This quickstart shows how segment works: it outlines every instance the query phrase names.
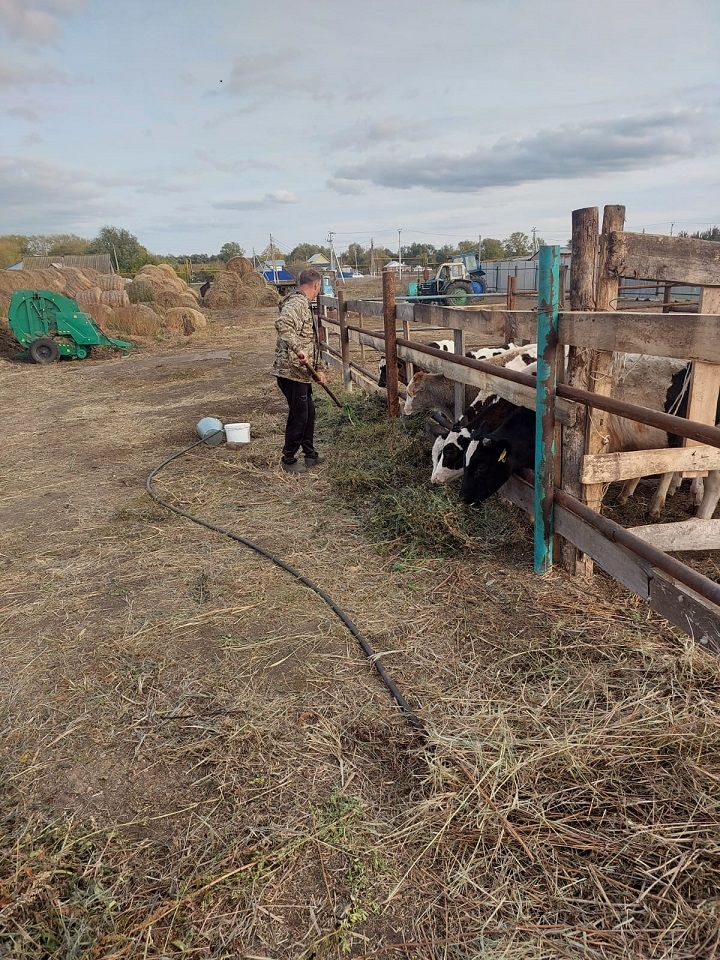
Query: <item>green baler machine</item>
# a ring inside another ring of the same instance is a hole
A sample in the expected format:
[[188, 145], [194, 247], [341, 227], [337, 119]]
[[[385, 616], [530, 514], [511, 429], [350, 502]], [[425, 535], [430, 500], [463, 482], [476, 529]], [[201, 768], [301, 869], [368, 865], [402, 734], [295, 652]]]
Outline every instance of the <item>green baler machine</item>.
[[122, 340], [105, 336], [94, 324], [91, 317], [82, 312], [74, 300], [50, 290], [18, 290], [13, 293], [8, 311], [8, 322], [10, 330], [19, 343], [25, 350], [21, 355], [41, 364], [53, 363], [61, 357], [84, 359], [89, 355], [93, 346], [111, 347], [122, 350], [134, 349], [136, 345]]

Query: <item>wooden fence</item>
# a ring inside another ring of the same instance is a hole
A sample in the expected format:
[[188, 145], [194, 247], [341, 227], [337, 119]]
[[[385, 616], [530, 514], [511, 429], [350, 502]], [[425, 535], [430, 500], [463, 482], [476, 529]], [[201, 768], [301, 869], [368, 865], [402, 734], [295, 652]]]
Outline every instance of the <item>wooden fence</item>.
[[[564, 309], [559, 270], [560, 247], [542, 248], [536, 310], [515, 310], [513, 290], [508, 291], [507, 304], [458, 308], [395, 301], [394, 275], [385, 274], [383, 302], [319, 297], [320, 326], [325, 358], [342, 371], [344, 386], [379, 392], [377, 379], [364, 363], [364, 348], [369, 347], [386, 354], [388, 415], [399, 415], [397, 358], [456, 381], [456, 415], [462, 413], [465, 385], [481, 388], [536, 411], [535, 473], [511, 477], [501, 493], [534, 517], [535, 569], [541, 574], [553, 565], [555, 543], [559, 544], [564, 567], [577, 576], [591, 576], [593, 561], [700, 643], [720, 651], [720, 585], [663, 551], [720, 548], [720, 520], [696, 520], [625, 529], [600, 514], [607, 482], [675, 472], [688, 477], [720, 469], [720, 430], [714, 423], [720, 380], [720, 243], [624, 233], [624, 207], [606, 206], [600, 233], [596, 207], [574, 211], [569, 310]], [[612, 398], [614, 355], [627, 353], [692, 361], [687, 419]], [[699, 313], [636, 312], [616, 310], [620, 277], [702, 286]], [[682, 447], [608, 454], [607, 419], [612, 413], [684, 437]], [[537, 378], [465, 357], [465, 337], [471, 332], [474, 347], [514, 342], [539, 344]], [[410, 338], [411, 326], [451, 330], [456, 353], [442, 352]], [[360, 363], [351, 357], [351, 343], [360, 345]]]

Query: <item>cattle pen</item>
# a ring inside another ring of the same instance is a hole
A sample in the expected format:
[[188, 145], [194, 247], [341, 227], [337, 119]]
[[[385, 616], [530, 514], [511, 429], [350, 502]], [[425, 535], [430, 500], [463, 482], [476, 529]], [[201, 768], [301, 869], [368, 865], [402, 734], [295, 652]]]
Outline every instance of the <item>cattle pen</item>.
[[[323, 356], [342, 372], [344, 387], [384, 393], [370, 369], [351, 358], [351, 344], [372, 348], [386, 355], [388, 415], [399, 416], [397, 359], [455, 381], [455, 413], [460, 416], [465, 385], [490, 389], [493, 394], [536, 412], [535, 469], [510, 477], [501, 493], [534, 518], [535, 572], [548, 572], [557, 556], [572, 575], [590, 577], [595, 563], [700, 644], [720, 653], [720, 585], [669, 553], [717, 548], [720, 543], [720, 520], [698, 519], [626, 529], [601, 513], [605, 484], [654, 475], [696, 477], [720, 469], [720, 430], [716, 425], [716, 409], [720, 387], [720, 245], [707, 241], [624, 232], [625, 207], [605, 206], [601, 230], [597, 207], [573, 211], [569, 306], [566, 310], [559, 247], [542, 247], [536, 308], [516, 310], [513, 284], [509, 285], [507, 303], [457, 307], [400, 301], [396, 296], [394, 274], [384, 273], [383, 302], [320, 296], [318, 306]], [[687, 418], [612, 398], [614, 359], [623, 353], [668, 358], [690, 362]], [[701, 287], [697, 313], [619, 310], [618, 289], [623, 277], [669, 285], [692, 284]], [[608, 453], [607, 420], [613, 414], [682, 438], [682, 447]], [[464, 356], [464, 340], [469, 332], [479, 346], [511, 342], [539, 344], [537, 378]], [[451, 330], [456, 353], [444, 352], [410, 338], [413, 327]], [[363, 322], [375, 319], [383, 329], [368, 329]]]

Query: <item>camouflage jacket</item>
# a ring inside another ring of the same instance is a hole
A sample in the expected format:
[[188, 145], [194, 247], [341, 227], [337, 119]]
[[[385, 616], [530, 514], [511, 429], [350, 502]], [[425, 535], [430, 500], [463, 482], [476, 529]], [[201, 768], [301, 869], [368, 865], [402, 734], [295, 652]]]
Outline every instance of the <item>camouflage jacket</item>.
[[280, 315], [274, 324], [278, 334], [273, 367], [275, 376], [301, 382], [309, 382], [312, 378], [306, 368], [297, 361], [297, 353], [304, 353], [315, 369], [319, 369], [320, 353], [318, 336], [311, 312], [308, 299], [301, 293], [292, 293], [280, 303]]

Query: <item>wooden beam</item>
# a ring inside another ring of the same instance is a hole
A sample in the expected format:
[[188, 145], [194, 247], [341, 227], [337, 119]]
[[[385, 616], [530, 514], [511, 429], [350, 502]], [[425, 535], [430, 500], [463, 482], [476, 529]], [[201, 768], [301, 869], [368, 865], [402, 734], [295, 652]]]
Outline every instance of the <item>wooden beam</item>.
[[665, 552], [673, 552], [703, 550], [720, 550], [720, 519], [705, 520], [694, 518], [685, 521], [670, 523], [653, 524], [629, 528], [628, 532], [632, 533], [644, 541]]
[[[599, 220], [598, 207], [576, 209], [572, 214], [572, 252], [570, 268], [570, 306], [573, 311], [592, 311], [595, 307]], [[585, 449], [585, 439], [588, 419], [587, 408], [578, 409], [575, 423], [562, 431], [562, 462], [561, 485], [563, 490], [578, 499], [582, 497], [581, 471]], [[589, 376], [591, 360], [591, 351], [575, 345], [569, 347], [565, 383], [584, 390], [589, 390]], [[564, 568], [575, 575], [589, 577], [592, 573], [592, 562], [577, 551], [571, 542], [565, 540], [562, 549], [562, 559]], [[558, 324], [560, 342], [569, 342], [563, 332], [563, 313]]]
[[[465, 409], [465, 391], [462, 384], [456, 382], [455, 386], [454, 407], [455, 420], [459, 420], [462, 416]], [[464, 330], [453, 330], [453, 335], [454, 353], [460, 356], [464, 356], [465, 352]], [[405, 338], [409, 340], [409, 332], [405, 332]]]
[[343, 369], [343, 386], [346, 391], [352, 391], [352, 380], [350, 376], [350, 360], [349, 343], [347, 327], [347, 320], [344, 302], [344, 295], [342, 291], [338, 291], [337, 302], [338, 300], [337, 313], [339, 326], [340, 342], [340, 347]]
[[396, 333], [396, 279], [394, 271], [384, 270], [383, 275], [383, 313], [384, 321], [387, 395], [388, 413], [391, 418], [397, 418], [400, 414], [398, 392], [398, 379]]
[[639, 278], [667, 282], [715, 286], [720, 285], [720, 246], [717, 242], [678, 237], [671, 237], [622, 232], [622, 228], [615, 227], [610, 233], [609, 241], [608, 272], [615, 277]]
[[720, 619], [718, 608], [713, 604], [674, 580], [662, 572], [654, 570], [650, 582], [650, 606], [692, 638], [699, 645], [720, 654]]
[[[426, 370], [475, 387], [486, 390], [488, 394], [494, 394], [531, 410], [535, 410], [535, 388], [502, 379], [472, 368], [455, 363], [448, 357], [435, 357], [423, 352], [398, 344], [398, 356]], [[555, 419], [562, 424], [568, 424], [574, 421], [576, 404], [562, 399], [555, 399]]]
[[663, 314], [659, 312], [611, 311], [588, 312], [572, 308], [574, 312], [560, 312], [559, 335], [561, 343], [601, 350], [685, 359], [720, 362], [720, 309], [709, 315], [686, 313]]
[[[720, 364], [693, 361], [686, 416], [689, 420], [715, 424], [717, 417], [718, 398], [720, 394]], [[717, 313], [720, 309], [720, 288], [711, 288], [705, 287], [701, 292], [697, 315]], [[698, 444], [695, 440], [683, 438], [683, 446], [688, 447]], [[697, 473], [689, 474], [684, 476], [697, 476]]]
[[603, 484], [673, 472], [720, 470], [720, 449], [707, 445], [699, 445], [691, 448], [678, 447], [588, 455], [583, 458], [581, 483], [588, 484]]
[[[600, 239], [597, 281], [596, 306], [597, 310], [606, 311], [615, 308], [617, 304], [619, 281], [610, 273], [610, 235], [621, 233], [624, 227], [625, 207], [620, 205], [609, 205], [604, 207], [602, 231]], [[606, 351], [595, 351], [592, 358], [589, 374], [589, 390], [607, 396], [612, 393], [614, 353]], [[608, 427], [609, 413], [596, 408], [590, 410], [588, 420], [585, 453], [589, 454], [606, 452], [608, 438]], [[591, 485], [584, 488], [584, 500], [592, 509], [601, 510], [604, 489], [602, 485]]]
[[534, 342], [536, 334], [535, 310], [520, 310], [512, 311], [471, 306], [464, 308], [445, 307], [431, 304], [414, 304], [414, 321], [429, 326], [447, 329], [461, 329], [472, 332], [479, 346], [493, 346], [520, 339], [526, 342]]

